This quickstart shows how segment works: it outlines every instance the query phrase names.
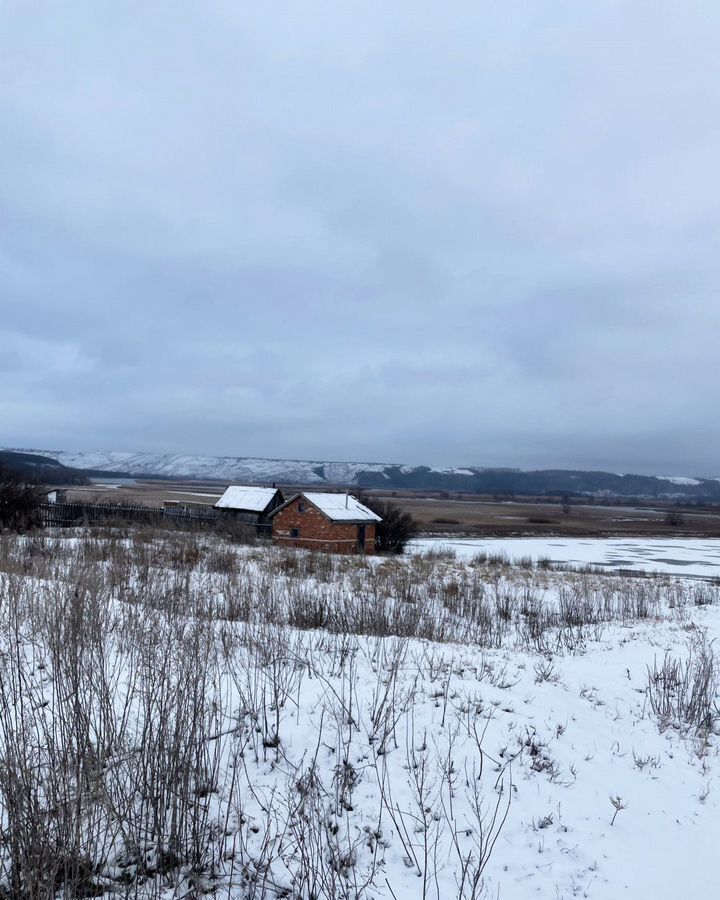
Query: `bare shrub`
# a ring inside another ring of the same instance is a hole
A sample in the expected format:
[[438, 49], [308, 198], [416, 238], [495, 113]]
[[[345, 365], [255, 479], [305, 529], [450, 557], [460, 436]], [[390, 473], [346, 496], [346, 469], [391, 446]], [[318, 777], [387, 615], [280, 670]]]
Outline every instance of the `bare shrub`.
[[39, 504], [42, 498], [40, 487], [19, 474], [0, 463], [0, 528], [8, 528], [14, 531], [23, 531], [29, 528], [40, 526]]
[[[143, 527], [0, 536], [0, 896], [30, 899], [113, 893], [140, 898], [241, 892], [249, 898], [306, 896], [368, 898], [397, 889], [385, 882], [384, 853], [400, 853], [429, 898], [444, 866], [454, 866], [456, 897], [481, 898], [485, 875], [509, 806], [511, 761], [554, 780], [559, 774], [545, 739], [529, 728], [513, 751], [486, 765], [483, 737], [489, 715], [486, 698], [455, 693], [464, 668], [501, 690], [513, 686], [506, 664], [492, 668], [481, 648], [520, 648], [536, 654], [536, 682], [555, 682], [558, 653], [577, 652], [609, 623], [663, 614], [677, 616], [688, 606], [718, 602], [719, 585], [548, 571], [491, 561], [471, 566], [439, 554], [369, 561], [235, 544], [214, 535]], [[699, 637], [687, 660], [667, 659], [649, 673], [648, 702], [664, 723], [689, 722], [701, 730], [717, 726], [717, 663], [710, 644]], [[439, 726], [432, 734], [416, 726], [415, 712], [425, 701]], [[447, 641], [471, 646], [471, 661], [459, 663]], [[653, 763], [637, 756], [637, 767]]]
[[382, 521], [376, 524], [376, 548], [380, 553], [402, 554], [407, 544], [417, 533], [417, 524], [410, 514], [401, 510], [396, 504], [372, 496], [362, 495], [358, 498], [366, 506], [381, 517]]
[[652, 710], [659, 720], [663, 728], [672, 725], [708, 730], [712, 730], [720, 720], [720, 707], [718, 703], [720, 688], [720, 667], [712, 643], [708, 642], [704, 631], [690, 645], [687, 657], [682, 659], [666, 654], [660, 666], [655, 660], [652, 669], [648, 669], [647, 695]]
[[685, 516], [680, 508], [672, 508], [668, 510], [664, 519], [664, 523], [670, 527], [682, 527], [685, 523]]

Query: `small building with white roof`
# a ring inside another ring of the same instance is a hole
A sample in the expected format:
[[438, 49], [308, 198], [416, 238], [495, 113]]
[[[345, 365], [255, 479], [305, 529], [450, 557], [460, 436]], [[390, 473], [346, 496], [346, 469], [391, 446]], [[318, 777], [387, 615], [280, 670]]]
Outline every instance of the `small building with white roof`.
[[269, 515], [285, 501], [279, 489], [255, 486], [230, 485], [213, 507], [224, 514], [239, 521], [258, 526], [265, 526], [269, 529], [270, 524]]
[[375, 535], [377, 523], [383, 519], [351, 495], [344, 493], [300, 492], [295, 494], [269, 514], [272, 521], [272, 534], [274, 542], [283, 545], [341, 553], [373, 553], [375, 549]]

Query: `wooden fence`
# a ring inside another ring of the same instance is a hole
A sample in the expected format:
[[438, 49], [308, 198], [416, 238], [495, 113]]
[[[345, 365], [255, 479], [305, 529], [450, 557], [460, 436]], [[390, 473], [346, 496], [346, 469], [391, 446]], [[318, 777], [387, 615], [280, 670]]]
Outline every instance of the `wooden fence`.
[[163, 510], [148, 507], [106, 504], [62, 503], [44, 503], [39, 506], [43, 526], [66, 527], [103, 523], [111, 520], [122, 521], [130, 521], [142, 523], [159, 523], [162, 519]]
[[[94, 504], [72, 503], [44, 503], [39, 506], [41, 522], [45, 527], [70, 527], [117, 522], [129, 522], [160, 525], [165, 524], [191, 525], [215, 527], [226, 524], [232, 527], [232, 520], [213, 508], [179, 507], [158, 508], [105, 503]], [[252, 521], [242, 523], [254, 526], [259, 536], [270, 537], [272, 526]]]

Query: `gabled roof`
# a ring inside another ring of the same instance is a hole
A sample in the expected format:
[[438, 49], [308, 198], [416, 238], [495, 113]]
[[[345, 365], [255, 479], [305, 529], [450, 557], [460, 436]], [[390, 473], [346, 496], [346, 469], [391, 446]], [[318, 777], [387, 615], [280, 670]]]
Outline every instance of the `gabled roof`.
[[238, 486], [234, 485], [228, 487], [214, 506], [218, 509], [231, 509], [250, 512], [263, 513], [268, 507], [279, 492], [276, 488], [269, 488], [249, 486]]
[[357, 500], [354, 496], [343, 493], [309, 492], [299, 492], [290, 497], [286, 502], [271, 512], [271, 516], [295, 501], [298, 497], [302, 497], [330, 519], [335, 522], [356, 523], [381, 522], [382, 518]]

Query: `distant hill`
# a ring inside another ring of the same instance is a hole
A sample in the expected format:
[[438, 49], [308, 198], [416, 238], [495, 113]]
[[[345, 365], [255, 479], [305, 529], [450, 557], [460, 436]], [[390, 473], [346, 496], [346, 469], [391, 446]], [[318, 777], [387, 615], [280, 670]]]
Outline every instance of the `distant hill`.
[[625, 474], [621, 475], [599, 471], [565, 470], [538, 470], [532, 471], [476, 468], [465, 474], [450, 471], [446, 472], [420, 467], [409, 470], [405, 467], [387, 467], [379, 478], [377, 473], [360, 472], [357, 481], [361, 486], [378, 488], [390, 485], [399, 489], [452, 491], [494, 495], [627, 497], [669, 499], [691, 499], [699, 501], [720, 502], [720, 480], [672, 476], [667, 477]]
[[55, 458], [32, 452], [27, 452], [8, 450], [0, 450], [0, 464], [21, 474], [24, 478], [44, 484], [86, 484], [89, 480], [87, 474], [81, 470], [63, 465]]
[[3, 456], [22, 458], [28, 466], [46, 467], [47, 473], [56, 479], [63, 467], [69, 473], [114, 477], [144, 477], [189, 478], [241, 483], [277, 483], [323, 486], [346, 486], [400, 490], [461, 492], [488, 495], [631, 497], [720, 502], [720, 479], [682, 476], [621, 475], [599, 471], [549, 470], [524, 471], [518, 469], [473, 467], [443, 468], [382, 463], [310, 461], [237, 457], [223, 457], [103, 451], [79, 452], [44, 450], [0, 450], [0, 462]]

